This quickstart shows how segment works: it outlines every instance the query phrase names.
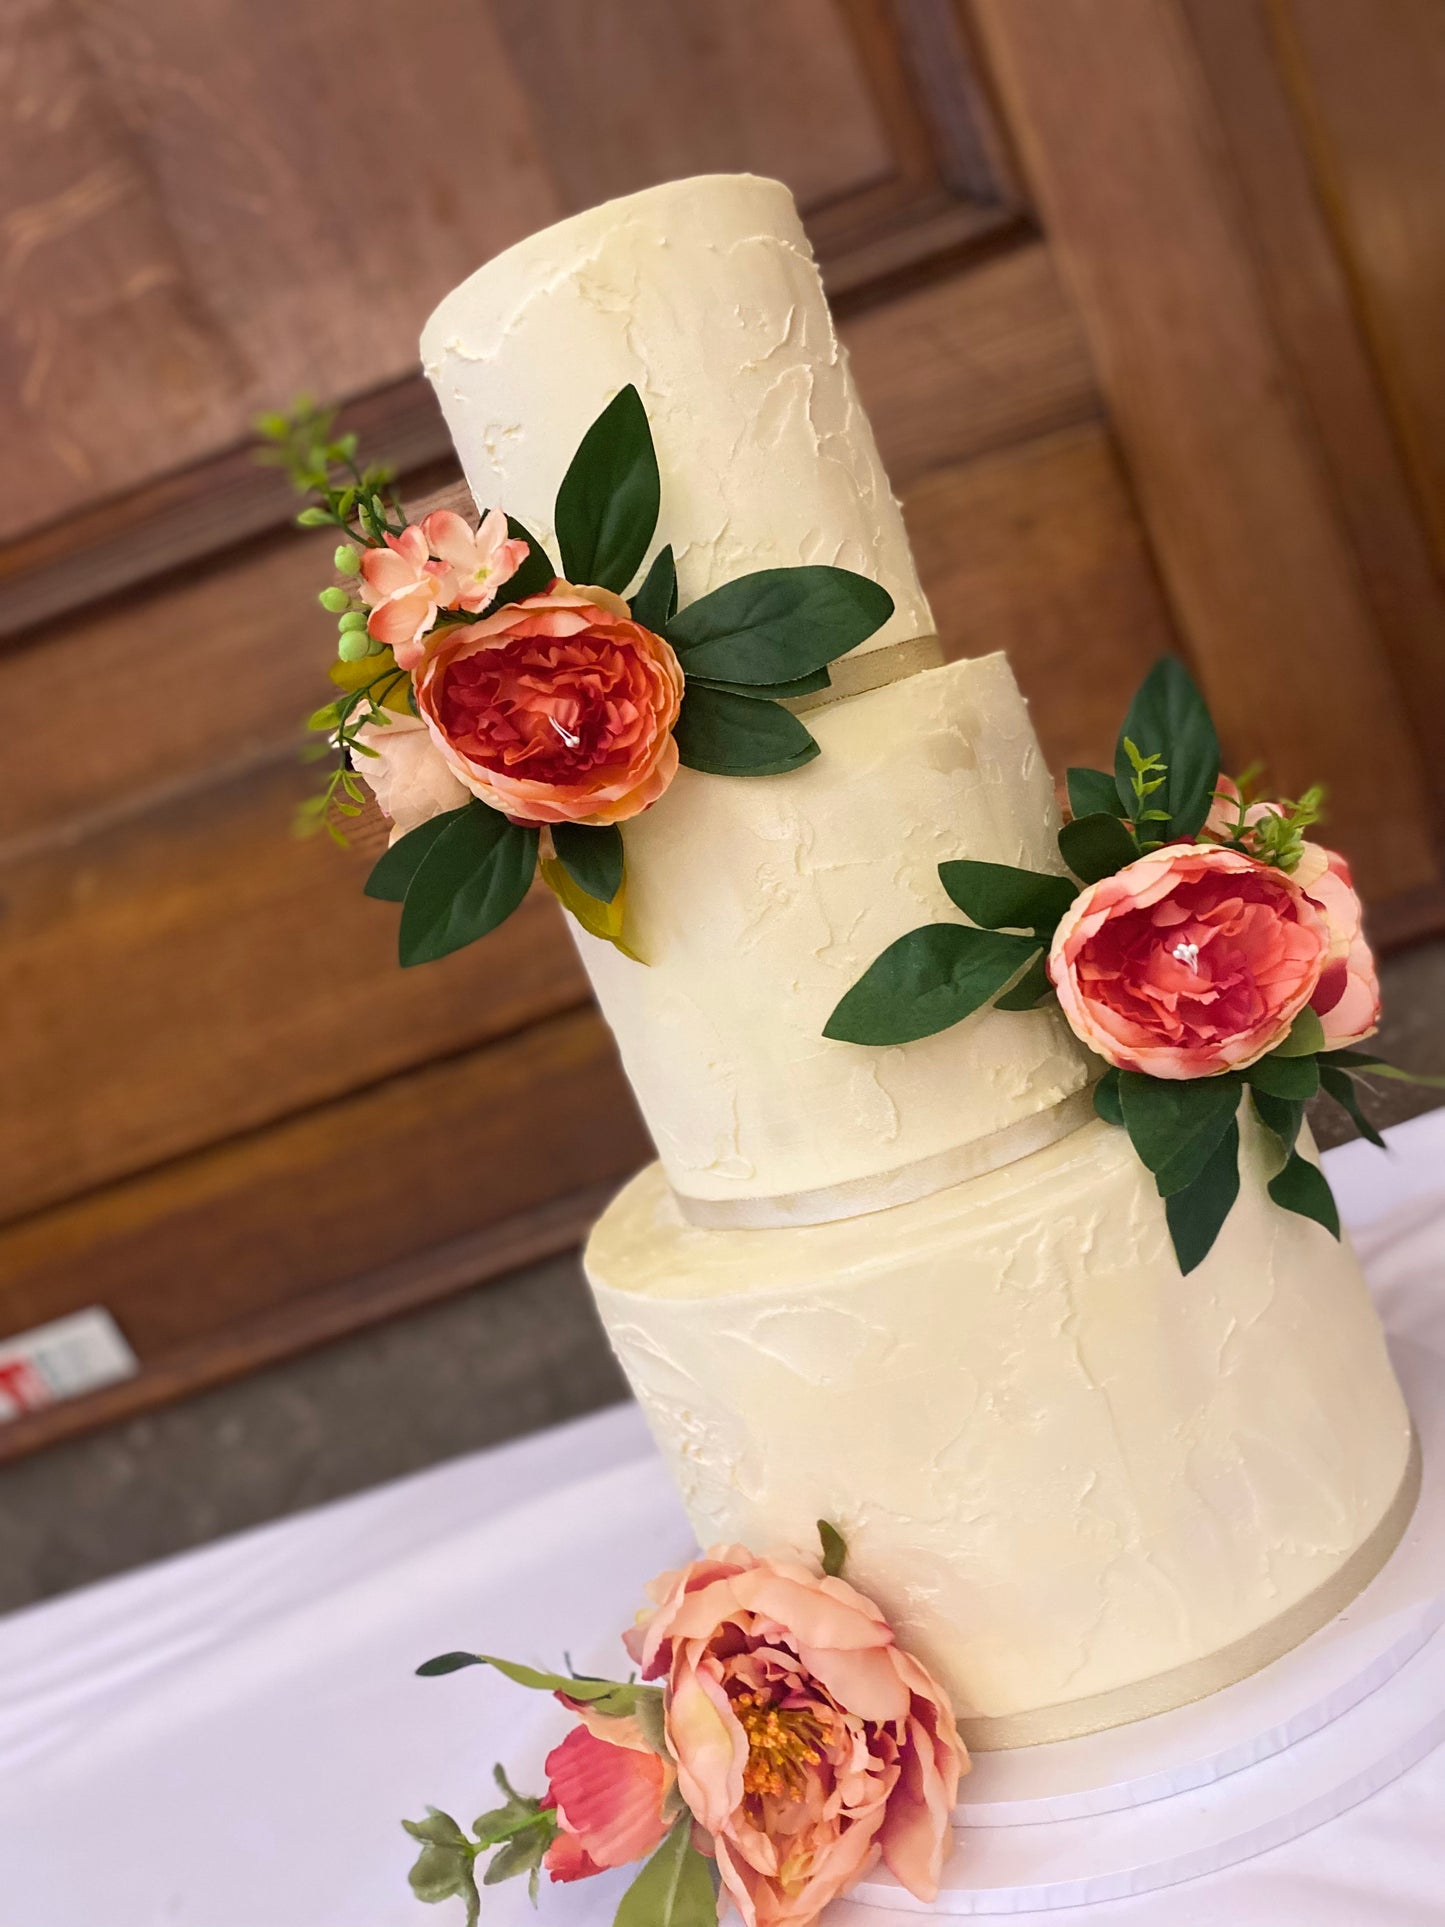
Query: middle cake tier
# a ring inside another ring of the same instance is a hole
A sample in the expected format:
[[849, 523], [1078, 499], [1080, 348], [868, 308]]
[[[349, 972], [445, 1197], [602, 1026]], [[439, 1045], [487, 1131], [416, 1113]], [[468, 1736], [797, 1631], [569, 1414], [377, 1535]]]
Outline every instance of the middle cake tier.
[[996, 1167], [1061, 1136], [1087, 1115], [1091, 1062], [1053, 1006], [1013, 1014], [987, 1008], [941, 1034], [897, 1048], [864, 1049], [823, 1036], [832, 1008], [886, 946], [921, 924], [965, 921], [939, 881], [938, 863], [961, 857], [1058, 873], [1058, 817], [1051, 781], [1007, 661], [999, 655], [944, 665], [808, 714], [823, 754], [798, 772], [743, 782], [682, 769], [665, 804], [627, 823], [629, 936], [645, 964], [583, 934], [576, 938], [671, 1183], [693, 1223], [759, 1225], [819, 1222], [901, 1202]]

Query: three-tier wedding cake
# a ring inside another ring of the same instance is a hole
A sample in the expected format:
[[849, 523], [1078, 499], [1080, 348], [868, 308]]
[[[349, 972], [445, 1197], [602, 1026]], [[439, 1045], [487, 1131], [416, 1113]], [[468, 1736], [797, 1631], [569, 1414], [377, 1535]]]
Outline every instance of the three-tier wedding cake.
[[629, 383], [644, 401], [664, 486], [653, 552], [671, 544], [683, 603], [746, 571], [822, 563], [854, 570], [888, 589], [895, 612], [816, 692], [796, 700], [823, 753], [803, 768], [746, 782], [683, 767], [662, 803], [627, 822], [629, 955], [584, 933], [581, 953], [660, 1154], [603, 1215], [585, 1257], [600, 1313], [704, 1543], [810, 1547], [823, 1517], [847, 1537], [850, 1574], [948, 1688], [971, 1746], [1021, 1746], [1140, 1718], [1222, 1687], [1276, 1657], [1338, 1612], [1383, 1563], [1409, 1517], [1415, 1473], [1410, 1423], [1354, 1256], [1316, 1223], [1271, 1203], [1264, 1132], [1242, 1117], [1241, 1194], [1207, 1259], [1182, 1276], [1155, 1184], [1122, 1131], [1093, 1114], [1099, 1070], [1054, 1005], [977, 1013], [919, 1042], [873, 1047], [824, 1036], [830, 1013], [879, 953], [923, 921], [964, 923], [937, 870], [957, 858], [1059, 873], [1054, 789], [1004, 658], [946, 661], [789, 192], [746, 175], [680, 182], [575, 217], [502, 254], [447, 297], [427, 325], [422, 351], [479, 507], [501, 503], [550, 547], [557, 457]]

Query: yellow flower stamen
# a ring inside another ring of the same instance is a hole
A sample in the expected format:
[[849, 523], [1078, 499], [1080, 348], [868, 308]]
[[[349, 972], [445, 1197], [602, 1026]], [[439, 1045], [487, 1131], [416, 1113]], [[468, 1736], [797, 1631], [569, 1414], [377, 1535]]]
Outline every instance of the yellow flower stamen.
[[808, 1710], [779, 1708], [759, 1694], [741, 1693], [732, 1700], [732, 1709], [747, 1735], [749, 1752], [743, 1775], [744, 1792], [753, 1796], [797, 1799], [803, 1795], [808, 1768], [820, 1765], [822, 1734], [817, 1717]]

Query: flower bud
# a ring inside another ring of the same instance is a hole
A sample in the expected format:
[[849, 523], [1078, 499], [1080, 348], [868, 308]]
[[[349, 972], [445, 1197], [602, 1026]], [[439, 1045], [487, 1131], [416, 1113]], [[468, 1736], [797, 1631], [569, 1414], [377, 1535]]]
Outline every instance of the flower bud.
[[343, 631], [361, 629], [366, 627], [368, 619], [364, 611], [357, 609], [349, 609], [340, 616], [338, 626]]
[[320, 592], [318, 599], [322, 607], [334, 613], [339, 613], [348, 609], [350, 605], [350, 597], [346, 591], [336, 586], [330, 586]]
[[338, 639], [338, 655], [343, 662], [357, 662], [363, 660], [371, 653], [371, 640], [364, 630], [351, 629], [341, 633]]
[[344, 542], [335, 549], [333, 560], [336, 568], [341, 574], [353, 576], [360, 572], [361, 560], [356, 548]]
[[313, 506], [302, 510], [296, 517], [297, 525], [308, 528], [325, 526], [331, 522], [331, 517], [326, 510]]

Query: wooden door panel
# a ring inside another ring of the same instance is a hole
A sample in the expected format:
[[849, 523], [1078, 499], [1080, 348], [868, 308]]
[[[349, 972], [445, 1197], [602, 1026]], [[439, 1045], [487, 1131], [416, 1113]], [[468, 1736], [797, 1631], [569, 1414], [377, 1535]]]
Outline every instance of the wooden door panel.
[[1169, 598], [1224, 736], [1259, 759], [1287, 795], [1324, 776], [1332, 788], [1333, 820], [1367, 890], [1382, 897], [1439, 882], [1429, 789], [1404, 698], [1383, 656], [1346, 527], [1270, 318], [1232, 178], [1221, 165], [1211, 104], [1182, 10], [1157, 0], [978, 0], [977, 13], [1066, 282], [1075, 295]]

